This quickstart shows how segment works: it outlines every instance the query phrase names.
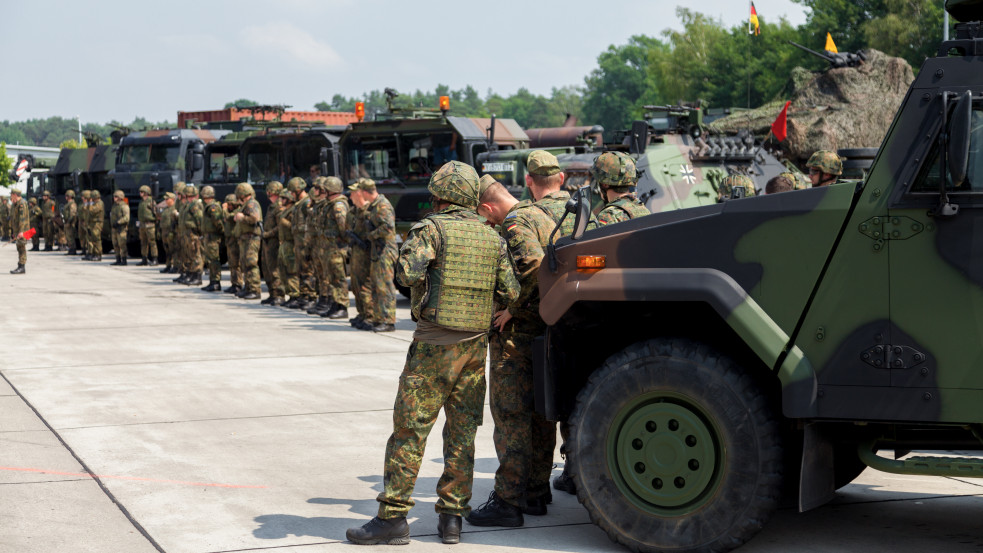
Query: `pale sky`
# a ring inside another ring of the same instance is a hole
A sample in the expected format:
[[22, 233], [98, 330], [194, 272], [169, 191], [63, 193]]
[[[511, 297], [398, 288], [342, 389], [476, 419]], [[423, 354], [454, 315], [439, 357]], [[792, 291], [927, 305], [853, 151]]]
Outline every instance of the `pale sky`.
[[[313, 110], [316, 103], [340, 93], [348, 97], [391, 86], [401, 92], [433, 90], [439, 83], [458, 89], [470, 84], [485, 98], [489, 90], [508, 96], [522, 87], [547, 96], [553, 86], [582, 85], [602, 50], [638, 34], [660, 37], [664, 29], [681, 27], [674, 10], [681, 3], [723, 22], [726, 27], [747, 22], [748, 3], [737, 0], [705, 0], [685, 4], [676, 0], [617, 0], [609, 2], [570, 0], [433, 1], [429, 0], [279, 0], [275, 2], [210, 0], [172, 0], [168, 2], [10, 0], [0, 3], [4, 23], [0, 44], [8, 62], [0, 107], [0, 120], [18, 121], [57, 115], [89, 122], [130, 121], [136, 116], [175, 122], [176, 112], [220, 109], [227, 102], [243, 97], [263, 103], [291, 105], [293, 110]], [[784, 15], [793, 26], [805, 22], [806, 9], [790, 0], [755, 0], [759, 17], [772, 23]]]

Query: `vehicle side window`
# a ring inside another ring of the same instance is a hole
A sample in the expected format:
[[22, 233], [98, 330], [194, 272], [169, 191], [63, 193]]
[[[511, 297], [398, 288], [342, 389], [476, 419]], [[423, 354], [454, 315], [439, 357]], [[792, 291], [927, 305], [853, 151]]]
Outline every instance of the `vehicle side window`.
[[[953, 188], [950, 176], [946, 175], [946, 187], [948, 191], [956, 193], [983, 193], [983, 107], [975, 105], [971, 117], [970, 133], [971, 132], [969, 159], [966, 180], [960, 188]], [[929, 162], [923, 166], [910, 190], [914, 193], [930, 193], [939, 191], [940, 177], [939, 144], [936, 140], [928, 157]]]

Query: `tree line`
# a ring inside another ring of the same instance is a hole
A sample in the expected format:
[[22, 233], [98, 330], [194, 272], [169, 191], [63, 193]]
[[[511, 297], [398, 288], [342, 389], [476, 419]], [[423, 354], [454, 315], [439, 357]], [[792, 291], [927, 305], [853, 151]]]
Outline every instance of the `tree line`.
[[[450, 96], [452, 115], [471, 117], [495, 116], [514, 119], [525, 128], [560, 126], [570, 113], [583, 124], [600, 124], [608, 130], [624, 129], [641, 114], [643, 105], [702, 100], [712, 107], [757, 106], [785, 95], [791, 69], [798, 66], [821, 71], [827, 63], [788, 44], [789, 40], [822, 51], [828, 31], [841, 52], [874, 48], [905, 59], [917, 70], [924, 59], [933, 54], [942, 38], [943, 4], [935, 0], [793, 0], [809, 10], [805, 23], [794, 27], [783, 18], [771, 20], [768, 13], [759, 13], [760, 35], [749, 35], [747, 20], [729, 27], [721, 21], [687, 8], [676, 8], [683, 30], [665, 30], [659, 36], [635, 35], [622, 44], [612, 45], [598, 55], [597, 64], [580, 86], [554, 87], [549, 94], [536, 94], [523, 87], [509, 96], [489, 90], [483, 95], [470, 85], [458, 90], [438, 84], [433, 91], [401, 91], [394, 104], [400, 107], [436, 107], [439, 96]], [[76, 120], [55, 117], [18, 122], [0, 121], [0, 142], [54, 146], [78, 137]], [[314, 105], [317, 110], [354, 112], [356, 101], [365, 102], [366, 117], [387, 110], [385, 91], [373, 90], [355, 98], [337, 94]], [[83, 130], [107, 137], [118, 122], [108, 124], [84, 123]], [[126, 126], [135, 129], [172, 126], [168, 121], [152, 123], [138, 118]], [[241, 98], [225, 105], [256, 105], [255, 101]]]

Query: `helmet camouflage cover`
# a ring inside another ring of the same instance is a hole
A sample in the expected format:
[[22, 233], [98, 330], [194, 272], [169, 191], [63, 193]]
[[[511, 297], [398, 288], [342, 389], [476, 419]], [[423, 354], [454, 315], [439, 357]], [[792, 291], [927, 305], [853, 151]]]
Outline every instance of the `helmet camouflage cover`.
[[328, 192], [332, 194], [338, 194], [342, 193], [343, 185], [341, 179], [334, 176], [324, 177], [324, 189]]
[[[37, 205], [38, 201], [36, 197], [30, 197], [28, 203], [31, 205]], [[12, 191], [11, 194], [15, 193], [19, 195], [20, 195], [19, 191]]]
[[209, 185], [205, 185], [207, 186], [202, 187], [200, 194], [202, 198], [215, 198], [215, 191], [213, 187]]
[[838, 176], [842, 174], [842, 162], [836, 153], [828, 150], [819, 150], [814, 152], [807, 162], [805, 167], [812, 168], [816, 168], [825, 173]]
[[142, 185], [139, 189], [139, 193], [145, 193], [149, 195], [153, 194], [150, 188], [150, 187], [146, 185]]
[[278, 181], [272, 181], [267, 184], [265, 188], [265, 192], [267, 196], [280, 195], [283, 190], [283, 184]]
[[183, 182], [179, 182], [174, 185], [173, 190], [175, 194], [179, 195], [183, 195], [184, 193], [185, 183]]
[[194, 183], [185, 185], [183, 194], [186, 196], [198, 196], [198, 191]]
[[235, 191], [235, 195], [240, 198], [245, 198], [243, 197], [254, 195], [254, 189], [249, 183], [243, 182], [237, 185]]
[[306, 182], [302, 178], [298, 177], [293, 177], [288, 181], [287, 186], [288, 190], [292, 192], [296, 192], [303, 191], [306, 187]]
[[605, 152], [596, 158], [591, 170], [597, 183], [614, 188], [622, 188], [635, 186], [637, 182], [637, 170], [633, 159], [629, 156], [620, 152]]
[[756, 193], [753, 181], [748, 176], [740, 174], [732, 174], [722, 179], [718, 187], [718, 191], [725, 200], [731, 198], [734, 188], [740, 187], [744, 187], [748, 196], [752, 196]]
[[228, 194], [225, 198], [225, 203], [232, 204], [238, 204], [238, 199], [235, 194]]
[[72, 190], [67, 190], [64, 197], [73, 199], [75, 196], [75, 192]]
[[125, 195], [123, 191], [121, 190], [116, 190], [113, 195], [114, 198], [123, 199], [125, 199]]
[[479, 181], [475, 169], [469, 165], [458, 161], [451, 161], [446, 163], [433, 174], [428, 185], [428, 190], [437, 198], [471, 209], [476, 209], [478, 204], [478, 195]]

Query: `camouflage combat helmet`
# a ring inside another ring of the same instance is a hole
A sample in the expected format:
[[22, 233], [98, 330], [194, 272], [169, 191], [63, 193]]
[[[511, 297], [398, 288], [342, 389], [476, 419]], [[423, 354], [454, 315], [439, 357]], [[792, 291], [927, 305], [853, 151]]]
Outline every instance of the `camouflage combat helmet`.
[[239, 199], [243, 198], [247, 196], [251, 196], [255, 194], [253, 187], [249, 183], [243, 182], [237, 185], [235, 190], [235, 194]]
[[[38, 201], [36, 197], [32, 197], [30, 198], [29, 199], [29, 204], [32, 205], [37, 205]], [[15, 192], [19, 195], [20, 195], [19, 191]], [[15, 193], [13, 190], [11, 193]]]
[[330, 194], [338, 194], [342, 193], [343, 188], [343, 184], [340, 178], [334, 176], [325, 177], [324, 184], [324, 189]]
[[802, 189], [808, 187], [799, 176], [789, 171], [786, 171], [779, 174], [780, 177], [784, 177], [792, 184], [794, 189]]
[[476, 209], [478, 202], [478, 192], [479, 182], [477, 174], [473, 167], [458, 161], [451, 161], [446, 163], [433, 174], [428, 185], [428, 190], [437, 198], [471, 209]]
[[176, 195], [183, 195], [184, 193], [185, 183], [183, 182], [179, 182], [174, 185], [173, 190]]
[[42, 194], [42, 196], [50, 196], [51, 194], [51, 192], [47, 190], [44, 190]]
[[189, 196], [193, 197], [198, 195], [198, 190], [194, 184], [186, 184], [183, 193], [185, 196]]
[[753, 181], [748, 176], [740, 174], [732, 174], [722, 179], [718, 187], [718, 191], [724, 199], [730, 199], [734, 188], [741, 187], [745, 188], [747, 196], [752, 196], [756, 193]]
[[806, 168], [816, 168], [825, 173], [838, 176], [842, 174], [842, 162], [836, 153], [828, 150], [818, 150], [812, 154], [806, 164]]
[[200, 194], [201, 198], [205, 199], [208, 198], [215, 198], [215, 191], [213, 187], [209, 185], [205, 185], [207, 186], [202, 187]]
[[65, 194], [66, 199], [73, 199], [75, 198], [75, 194], [74, 190], [67, 190]]
[[327, 177], [319, 176], [314, 178], [312, 182], [312, 187], [316, 188], [323, 191], [326, 178]]
[[117, 190], [113, 192], [113, 197], [119, 199], [125, 199], [125, 195], [123, 191], [121, 190]]
[[90, 195], [89, 190], [84, 190], [81, 192], [81, 196], [83, 200], [87, 200], [90, 199]]
[[230, 204], [238, 205], [239, 201], [235, 194], [228, 194], [225, 198], [225, 203]]
[[149, 186], [145, 185], [141, 185], [139, 189], [138, 193], [145, 193], [149, 196], [150, 195], [152, 195], [152, 191]]
[[633, 159], [629, 156], [620, 152], [605, 152], [596, 158], [592, 167], [591, 172], [596, 183], [614, 188], [622, 188], [635, 186], [637, 182], [637, 170]]
[[287, 182], [287, 187], [289, 191], [294, 193], [302, 191], [306, 188], [306, 182], [302, 178], [298, 177], [293, 177]]
[[265, 188], [265, 192], [268, 197], [276, 195], [276, 196], [280, 195], [283, 190], [283, 185], [278, 181], [272, 181], [267, 184]]
[[20, 189], [15, 187], [10, 189], [10, 194], [15, 195], [22, 196], [22, 193]]

